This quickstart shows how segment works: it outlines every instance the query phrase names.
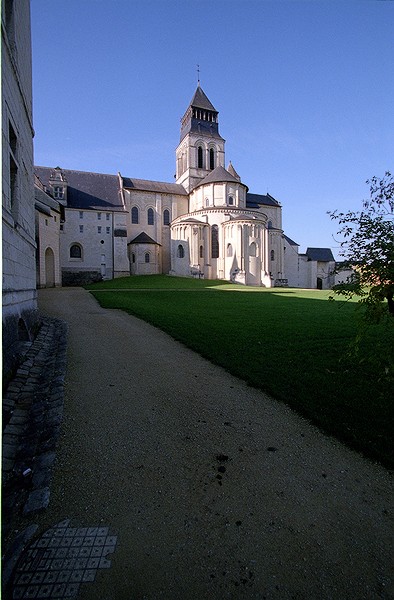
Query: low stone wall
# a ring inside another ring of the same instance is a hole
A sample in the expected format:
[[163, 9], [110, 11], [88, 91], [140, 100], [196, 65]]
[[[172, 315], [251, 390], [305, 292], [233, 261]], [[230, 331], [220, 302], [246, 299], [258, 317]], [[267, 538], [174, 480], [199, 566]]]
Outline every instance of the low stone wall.
[[2, 476], [2, 528], [3, 544], [12, 530], [12, 524], [17, 516], [33, 514], [46, 508], [49, 502], [49, 486], [51, 479], [57, 441], [59, 437], [63, 413], [64, 395], [64, 380], [66, 368], [66, 347], [67, 325], [63, 321], [43, 316], [40, 330], [28, 349], [21, 364], [3, 396]]
[[98, 271], [76, 271], [62, 270], [62, 286], [67, 287], [78, 286], [82, 286], [87, 285], [91, 283], [95, 283], [102, 280], [102, 274]]

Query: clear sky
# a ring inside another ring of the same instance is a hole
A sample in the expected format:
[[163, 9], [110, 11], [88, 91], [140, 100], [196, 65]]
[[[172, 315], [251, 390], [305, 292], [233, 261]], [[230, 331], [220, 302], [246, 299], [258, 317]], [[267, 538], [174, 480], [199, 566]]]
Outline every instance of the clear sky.
[[327, 210], [358, 209], [370, 191], [365, 181], [374, 175], [383, 176], [386, 170], [394, 171], [394, 1], [294, 0], [31, 0], [34, 90], [35, 164], [114, 174], [137, 178], [174, 182], [175, 149], [179, 142], [180, 121], [197, 87], [197, 63], [200, 67], [201, 87], [219, 113], [219, 131], [226, 141], [226, 167], [230, 160], [251, 193], [269, 193], [283, 204], [283, 224], [286, 234], [300, 245], [301, 253], [308, 247], [331, 247], [337, 257], [336, 224], [327, 217]]

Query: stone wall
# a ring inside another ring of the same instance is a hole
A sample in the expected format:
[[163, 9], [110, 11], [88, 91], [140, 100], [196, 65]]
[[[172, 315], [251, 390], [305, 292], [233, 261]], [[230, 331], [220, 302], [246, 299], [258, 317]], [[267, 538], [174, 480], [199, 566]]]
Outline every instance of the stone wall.
[[2, 2], [2, 142], [3, 146], [2, 159], [2, 220], [3, 312], [3, 366], [5, 376], [12, 367], [18, 353], [14, 350], [20, 342], [32, 341], [38, 320], [36, 290], [35, 231], [33, 160], [32, 93], [30, 6], [29, 0], [23, 0], [16, 2]]

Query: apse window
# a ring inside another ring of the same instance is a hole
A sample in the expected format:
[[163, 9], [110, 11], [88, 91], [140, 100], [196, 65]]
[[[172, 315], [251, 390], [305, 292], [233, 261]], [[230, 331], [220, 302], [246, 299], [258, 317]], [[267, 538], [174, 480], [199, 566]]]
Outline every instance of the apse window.
[[131, 216], [132, 224], [138, 224], [139, 222], [139, 216], [138, 209], [137, 207], [133, 207], [131, 212]]
[[150, 255], [149, 253], [145, 253], [145, 263], [150, 263]]
[[180, 244], [178, 245], [177, 254], [178, 258], [184, 258], [184, 249], [182, 245]]

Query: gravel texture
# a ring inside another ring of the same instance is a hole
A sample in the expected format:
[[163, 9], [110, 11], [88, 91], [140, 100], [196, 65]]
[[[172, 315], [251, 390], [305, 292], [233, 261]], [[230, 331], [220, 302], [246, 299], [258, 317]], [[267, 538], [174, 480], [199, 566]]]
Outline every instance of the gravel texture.
[[125, 313], [101, 309], [89, 293], [77, 287], [39, 291], [39, 309], [68, 323], [68, 357], [63, 424], [57, 452], [49, 508], [34, 517], [41, 532], [68, 517], [82, 527], [106, 523], [119, 540], [111, 561], [110, 574], [82, 587], [78, 598], [114, 600], [191, 600], [236, 598], [368, 600], [394, 598], [392, 572], [392, 478], [389, 472], [329, 438], [281, 404], [226, 373], [151, 326]]

